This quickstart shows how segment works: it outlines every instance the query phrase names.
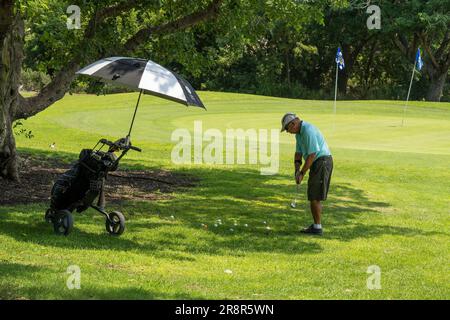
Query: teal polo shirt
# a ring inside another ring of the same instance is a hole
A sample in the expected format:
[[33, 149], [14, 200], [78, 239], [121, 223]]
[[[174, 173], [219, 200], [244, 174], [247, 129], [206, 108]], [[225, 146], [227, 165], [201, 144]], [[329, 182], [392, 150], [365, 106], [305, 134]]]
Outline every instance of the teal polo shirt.
[[313, 125], [307, 122], [303, 121], [301, 127], [300, 132], [295, 135], [296, 139], [296, 152], [301, 153], [305, 161], [310, 154], [315, 153], [317, 159], [321, 157], [331, 155], [329, 148], [320, 130]]

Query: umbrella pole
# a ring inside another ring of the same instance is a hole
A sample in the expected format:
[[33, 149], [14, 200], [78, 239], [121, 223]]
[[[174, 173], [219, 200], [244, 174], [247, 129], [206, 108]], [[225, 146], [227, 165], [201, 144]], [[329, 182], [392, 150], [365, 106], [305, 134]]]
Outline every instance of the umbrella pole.
[[144, 91], [141, 88], [139, 95], [135, 109], [132, 120], [130, 127], [129, 132], [127, 136], [127, 137], [131, 137], [130, 136], [133, 126], [135, 118], [139, 104], [142, 92]]

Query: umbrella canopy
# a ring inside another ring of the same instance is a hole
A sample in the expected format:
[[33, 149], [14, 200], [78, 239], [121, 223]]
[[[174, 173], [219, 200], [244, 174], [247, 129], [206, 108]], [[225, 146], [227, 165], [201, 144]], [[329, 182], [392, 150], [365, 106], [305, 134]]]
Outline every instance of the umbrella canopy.
[[192, 86], [185, 80], [175, 73], [167, 69], [152, 61], [137, 58], [121, 57], [110, 57], [98, 61], [78, 71], [76, 74], [80, 74], [100, 78], [106, 81], [123, 85], [141, 90], [137, 102], [127, 137], [130, 137], [140, 100], [141, 95], [143, 91], [156, 96], [167, 99], [189, 106], [196, 106], [206, 109]]
[[202, 102], [193, 88], [187, 81], [175, 73], [150, 60], [125, 57], [110, 57], [98, 61], [78, 71], [77, 74], [81, 74], [100, 78], [106, 81], [146, 91], [150, 94], [167, 99], [189, 106], [195, 106], [205, 108]]

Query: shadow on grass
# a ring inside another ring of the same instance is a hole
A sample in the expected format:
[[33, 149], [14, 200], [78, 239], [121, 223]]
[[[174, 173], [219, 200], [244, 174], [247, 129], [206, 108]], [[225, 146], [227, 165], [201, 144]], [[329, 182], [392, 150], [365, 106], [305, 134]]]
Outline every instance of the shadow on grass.
[[[184, 230], [176, 229], [170, 229], [181, 224], [190, 229], [198, 229], [191, 222], [187, 224], [179, 220], [174, 223], [164, 223], [156, 222], [157, 226], [149, 229], [140, 223], [138, 219], [132, 219], [127, 222], [127, 234], [121, 237], [113, 237], [105, 233], [93, 233], [87, 232], [77, 227], [77, 216], [75, 216], [75, 227], [71, 234], [66, 237], [54, 235], [52, 231], [52, 225], [42, 221], [42, 216], [26, 214], [10, 213], [8, 208], [1, 208], [0, 213], [0, 234], [11, 237], [20, 242], [58, 248], [78, 250], [90, 249], [103, 250], [114, 250], [120, 252], [131, 252], [150, 255], [167, 259], [194, 261], [196, 257], [183, 255], [178, 253], [220, 255], [224, 254], [236, 256], [241, 256], [248, 252], [312, 253], [321, 251], [321, 247], [317, 244], [304, 242], [298, 236], [288, 235], [272, 235], [264, 230], [250, 230], [246, 232], [240, 232], [230, 233], [225, 230], [222, 234], [205, 231], [199, 237], [194, 237]], [[91, 223], [99, 224], [99, 230], [103, 230], [103, 220], [97, 219]], [[145, 227], [145, 231], [138, 234], [143, 236], [138, 239], [132, 234], [141, 230]], [[90, 216], [84, 216], [81, 221], [86, 224]], [[190, 219], [187, 215], [181, 218]]]
[[[49, 151], [37, 149], [29, 148], [22, 148], [18, 148], [19, 156], [29, 156], [31, 155], [41, 159], [46, 162], [51, 164], [58, 165], [62, 163], [68, 166], [72, 163], [78, 160], [79, 156], [79, 152], [67, 152], [58, 150], [54, 150]], [[120, 169], [131, 170], [145, 170], [162, 169], [158, 166], [153, 166], [143, 165], [139, 161], [135, 160], [130, 160], [125, 156], [121, 161], [119, 167]], [[91, 148], [95, 145], [88, 146], [87, 144], [86, 148]]]
[[191, 299], [196, 300], [207, 299], [204, 297], [190, 293], [177, 292], [172, 293], [168, 293], [160, 291], [155, 291], [138, 288], [129, 286], [131, 287], [117, 288], [107, 288], [101, 289], [83, 288], [74, 294], [68, 295], [67, 298], [74, 299], [102, 299], [125, 300], [189, 300]]
[[[31, 152], [29, 150], [25, 152], [21, 151], [21, 163], [19, 171], [21, 181], [15, 182], [0, 183], [0, 206], [5, 205], [31, 204], [47, 202], [50, 203], [50, 194], [54, 183], [70, 166], [70, 161], [78, 159], [78, 155], [66, 153], [52, 153], [44, 151]], [[110, 174], [105, 185], [105, 192], [110, 202], [120, 202], [125, 199], [130, 200], [145, 201], [168, 198], [175, 190], [192, 187], [197, 183], [196, 177], [186, 174], [176, 173], [166, 170], [159, 169], [149, 170], [130, 170], [129, 166], [127, 170], [119, 170]], [[142, 164], [133, 167], [141, 168]]]
[[[38, 299], [48, 292], [50, 295], [57, 294], [59, 299], [112, 299], [116, 300], [127, 299], [137, 300], [152, 299], [206, 299], [203, 297], [190, 293], [176, 292], [170, 293], [148, 289], [126, 286], [120, 288], [100, 288], [84, 287], [83, 282], [80, 290], [70, 290], [66, 287], [58, 288], [57, 293], [55, 291], [55, 287], [48, 287], [40, 281], [35, 281], [30, 285], [15, 285], [11, 280], [21, 283], [26, 283], [35, 278], [35, 274], [40, 274], [45, 273], [54, 275], [55, 271], [44, 267], [33, 266], [17, 263], [0, 262], [0, 295], [0, 299], [11, 300]], [[61, 281], [65, 281], [67, 276], [62, 274]], [[50, 279], [47, 283], [50, 285], [55, 285]]]
[[9, 263], [0, 261], [0, 299], [10, 300], [15, 299], [25, 299], [29, 297], [24, 297], [24, 292], [9, 282], [10, 279], [15, 279], [20, 278], [24, 279], [26, 278], [30, 279], [35, 273], [42, 271], [42, 267], [21, 264], [17, 263]]
[[[296, 240], [300, 244], [308, 237], [299, 233], [299, 229], [313, 223], [306, 194], [306, 185], [302, 185], [300, 193], [297, 197], [297, 209], [290, 208], [291, 201], [296, 197], [294, 184], [286, 184], [287, 176], [266, 177], [260, 175], [258, 171], [241, 170], [237, 171], [228, 171], [214, 170], [207, 179], [201, 170], [195, 169], [190, 172], [202, 176], [202, 184], [187, 195], [167, 201], [156, 202], [151, 205], [158, 214], [170, 212], [185, 224], [198, 229], [204, 224], [208, 224], [208, 231], [222, 237], [211, 240], [218, 246], [231, 249], [235, 245], [250, 251], [269, 251], [297, 253], [302, 252], [302, 247], [296, 247]], [[327, 233], [319, 239], [333, 239], [348, 241], [359, 238], [372, 238], [385, 235], [394, 235], [411, 236], [444, 234], [439, 232], [427, 232], [420, 229], [387, 225], [366, 225], [359, 222], [362, 217], [382, 214], [390, 209], [390, 203], [371, 200], [364, 191], [349, 184], [332, 184], [327, 201], [323, 202], [324, 212], [323, 219]], [[225, 223], [214, 227], [218, 219]], [[321, 249], [316, 249], [306, 250], [306, 252], [315, 252]], [[137, 209], [144, 204], [134, 203]], [[306, 246], [313, 246], [310, 241]], [[270, 230], [265, 229], [269, 226]]]
[[[302, 185], [297, 209], [291, 209], [289, 205], [295, 195], [295, 184], [288, 182], [291, 178], [286, 176], [261, 176], [259, 171], [241, 168], [229, 170], [223, 168], [207, 169], [199, 167], [189, 170], [189, 174], [202, 178], [198, 187], [180, 191], [173, 199], [147, 202], [135, 201], [122, 202], [128, 217], [126, 236], [118, 238], [111, 237], [104, 233], [100, 234], [88, 233], [77, 227], [77, 216], [75, 216], [75, 229], [69, 237], [59, 237], [52, 234], [50, 225], [43, 223], [42, 215], [18, 214], [17, 207], [0, 208], [0, 232], [22, 242], [28, 242], [46, 246], [76, 249], [99, 249], [123, 251], [133, 251], [173, 259], [186, 260], [195, 259], [177, 253], [242, 256], [248, 252], [267, 253], [305, 254], [322, 252], [321, 239], [334, 239], [345, 241], [360, 238], [372, 238], [388, 234], [408, 236], [437, 234], [416, 229], [383, 225], [369, 226], [357, 222], [361, 216], [378, 214], [390, 206], [388, 203], [371, 200], [364, 191], [349, 184], [332, 184], [328, 201], [324, 203], [324, 219], [326, 230], [324, 237], [311, 239], [299, 233], [299, 229], [310, 224], [312, 220], [306, 196], [306, 185]], [[129, 168], [150, 169], [137, 162], [129, 161]], [[84, 223], [92, 223], [85, 216], [80, 219]], [[30, 212], [26, 207], [21, 207], [22, 212]], [[186, 169], [172, 171], [186, 173]], [[185, 229], [191, 229], [195, 234]]]

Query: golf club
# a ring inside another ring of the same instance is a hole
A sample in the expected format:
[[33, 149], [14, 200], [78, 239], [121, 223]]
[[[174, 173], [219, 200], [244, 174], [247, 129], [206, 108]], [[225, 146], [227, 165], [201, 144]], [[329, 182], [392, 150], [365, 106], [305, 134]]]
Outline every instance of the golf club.
[[292, 208], [296, 208], [296, 206], [299, 190], [299, 184], [296, 184], [296, 193], [294, 199], [291, 203], [292, 204], [290, 204]]

